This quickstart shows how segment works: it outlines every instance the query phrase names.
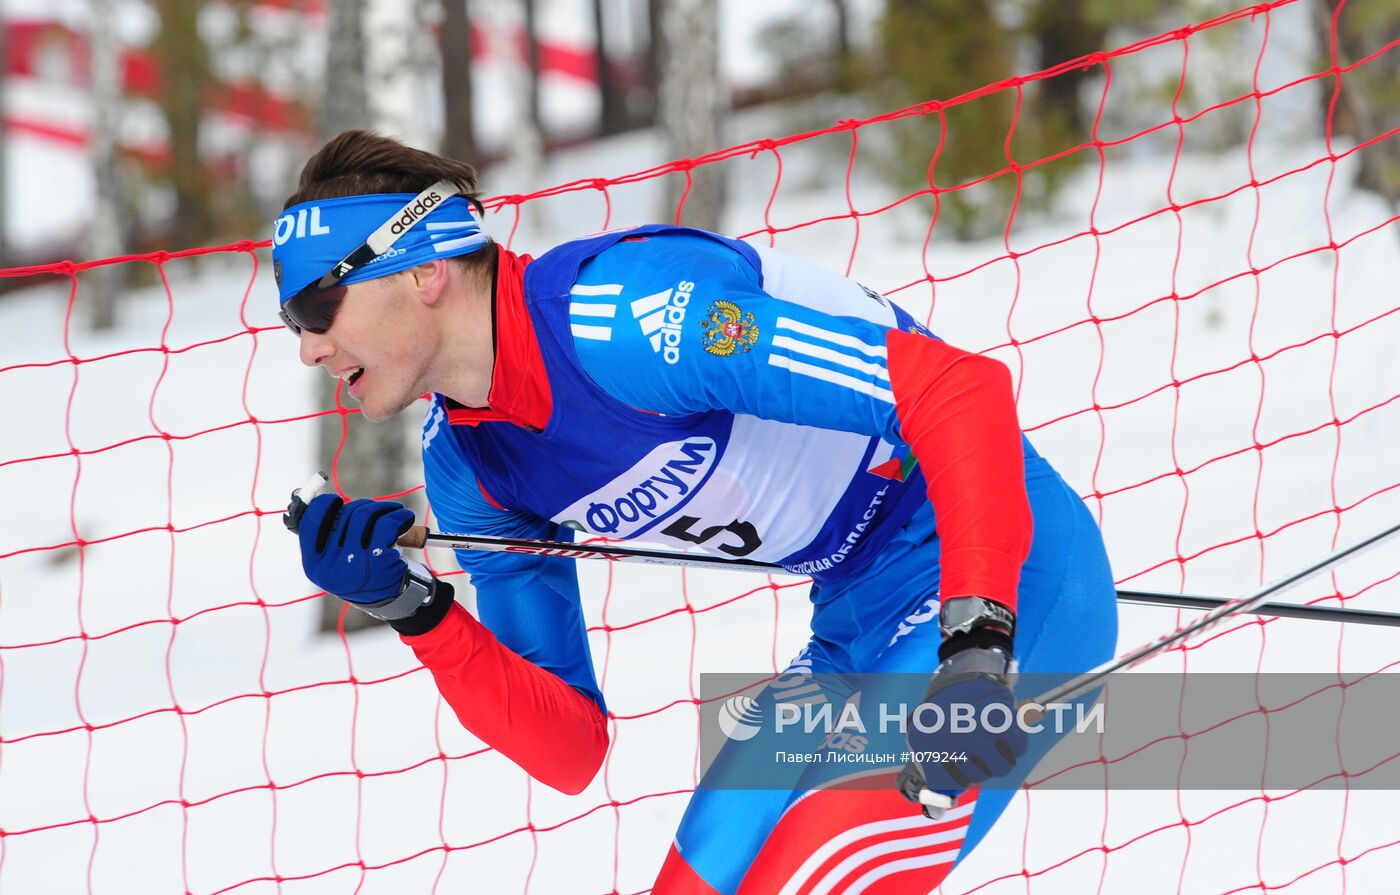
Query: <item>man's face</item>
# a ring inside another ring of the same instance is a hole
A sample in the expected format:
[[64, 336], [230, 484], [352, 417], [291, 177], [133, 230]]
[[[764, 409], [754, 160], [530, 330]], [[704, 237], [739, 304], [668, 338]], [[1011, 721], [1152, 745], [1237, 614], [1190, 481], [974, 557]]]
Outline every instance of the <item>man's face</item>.
[[393, 275], [350, 285], [328, 331], [322, 335], [304, 331], [300, 335], [300, 358], [305, 365], [325, 367], [329, 374], [346, 382], [345, 392], [359, 403], [362, 414], [371, 421], [383, 421], [403, 410], [427, 390], [426, 384], [431, 331], [423, 321], [421, 303], [416, 301], [410, 276]]

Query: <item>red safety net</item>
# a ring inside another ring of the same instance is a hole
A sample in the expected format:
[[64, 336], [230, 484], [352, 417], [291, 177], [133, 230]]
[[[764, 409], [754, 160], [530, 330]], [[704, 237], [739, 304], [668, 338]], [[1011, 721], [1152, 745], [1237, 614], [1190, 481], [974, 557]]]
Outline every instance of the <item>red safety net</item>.
[[[388, 631], [317, 635], [318, 604], [279, 518], [289, 490], [334, 458], [316, 456], [315, 428], [356, 413], [353, 403], [322, 407], [276, 318], [264, 242], [0, 272], [28, 287], [0, 302], [0, 399], [9, 412], [0, 470], [6, 507], [0, 551], [0, 892], [647, 892], [697, 777], [697, 672], [779, 669], [806, 639], [806, 581], [711, 572], [578, 563], [595, 662], [611, 708], [612, 752], [586, 792], [567, 798], [537, 784], [461, 729], [409, 652]], [[1359, 163], [1397, 137], [1346, 108], [1359, 71], [1398, 51], [1394, 40], [1363, 59], [1338, 55], [1335, 17], [1323, 52], [1311, 51], [1313, 4], [1282, 2], [1254, 6], [1125, 47], [951, 97], [788, 137], [758, 139], [699, 158], [489, 201], [488, 230], [536, 255], [555, 239], [654, 219], [661, 183], [714, 167], [729, 183], [728, 230], [840, 269], [899, 301], [951, 342], [1004, 360], [1013, 370], [1024, 428], [1098, 515], [1121, 586], [1239, 596], [1395, 519], [1400, 428], [1397, 215], [1388, 203], [1351, 185]], [[1383, 892], [1400, 873], [1400, 834], [1385, 793], [1366, 790], [1339, 747], [1318, 759], [1318, 785], [1280, 793], [1243, 779], [1237, 792], [1067, 793], [1028, 788], [943, 892]], [[1382, 628], [1253, 618], [1228, 624], [1152, 660], [1153, 671], [1386, 671], [1400, 661], [1400, 650]], [[1010, 96], [1003, 152], [980, 177], [940, 178], [941, 123], [960, 107]], [[1044, 85], [1075, 76], [1097, 97], [1084, 139], [1040, 158], [1018, 153], [1018, 135]], [[1339, 567], [1294, 597], [1331, 605], [1393, 610], [1400, 571], [1394, 548]], [[156, 275], [129, 295], [116, 330], [82, 327], [95, 270], [116, 263]], [[999, 238], [958, 242], [940, 211], [956, 194], [1006, 215]], [[926, 182], [905, 191], [876, 176], [910, 134], [929, 134]], [[1119, 648], [1133, 647], [1194, 618], [1194, 612], [1125, 608]], [[1022, 200], [1062, 165], [1067, 179], [1050, 213], [1021, 211]], [[731, 122], [736, 131], [774, 128], [772, 111]], [[459, 575], [449, 555], [431, 555], [441, 575]], [[1197, 730], [1182, 723], [1182, 750]], [[1109, 783], [1117, 756], [1102, 756]]]

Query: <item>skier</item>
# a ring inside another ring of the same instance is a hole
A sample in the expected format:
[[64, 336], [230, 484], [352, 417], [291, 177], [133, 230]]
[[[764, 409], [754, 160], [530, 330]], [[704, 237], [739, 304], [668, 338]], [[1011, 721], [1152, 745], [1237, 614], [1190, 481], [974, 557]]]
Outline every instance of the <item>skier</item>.
[[[849, 279], [769, 248], [679, 226], [643, 226], [568, 241], [536, 259], [512, 253], [483, 234], [473, 168], [368, 132], [348, 130], [311, 157], [275, 225], [273, 255], [283, 321], [299, 338], [301, 360], [343, 380], [367, 419], [385, 420], [429, 394], [422, 440], [427, 495], [445, 531], [557, 540], [584, 533], [777, 563], [812, 578], [812, 637], [790, 670], [801, 673], [898, 672], [932, 676], [925, 702], [1013, 706], [1014, 669], [1074, 674], [1111, 657], [1117, 627], [1114, 588], [1100, 535], [1086, 507], [1019, 431], [1008, 371], [1001, 363], [944, 344], [887, 298]], [[307, 577], [317, 586], [392, 626], [427, 669], [464, 726], [545, 784], [572, 795], [590, 784], [607, 750], [606, 704], [592, 667], [573, 563], [543, 556], [459, 551], [477, 595], [476, 618], [455, 602], [452, 587], [394, 549], [413, 516], [398, 503], [320, 495], [293, 514]], [[1025, 733], [961, 733], [957, 768], [921, 766], [878, 789], [696, 790], [653, 892], [766, 894], [809, 882], [841, 883], [825, 857], [859, 843], [873, 844], [855, 892], [929, 892], [988, 831], [1027, 769]], [[930, 821], [909, 801], [943, 788], [955, 804]], [[995, 777], [1014, 783], [979, 792], [978, 784]]]

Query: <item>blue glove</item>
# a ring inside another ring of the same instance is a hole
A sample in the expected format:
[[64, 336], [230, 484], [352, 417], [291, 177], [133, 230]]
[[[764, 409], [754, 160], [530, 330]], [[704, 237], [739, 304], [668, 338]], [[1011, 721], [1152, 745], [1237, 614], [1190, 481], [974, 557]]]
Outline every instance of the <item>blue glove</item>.
[[[922, 703], [941, 710], [941, 715], [932, 709], [916, 710], [907, 728], [907, 739], [913, 752], [952, 754], [945, 760], [926, 760], [919, 763], [928, 788], [946, 793], [956, 792], [1010, 772], [1028, 747], [1028, 734], [1017, 722], [1015, 699], [1011, 689], [1010, 639], [1004, 644], [973, 646], [945, 654]], [[965, 713], [971, 708], [971, 728], [961, 733], [954, 726], [955, 711]], [[916, 721], [922, 717], [924, 727], [940, 729], [922, 730]], [[1004, 730], [1000, 729], [1009, 718], [1011, 724]], [[989, 706], [1001, 706], [985, 713]]]
[[395, 546], [396, 539], [410, 528], [414, 519], [412, 512], [396, 502], [359, 499], [346, 504], [338, 495], [327, 493], [316, 497], [308, 504], [299, 521], [298, 530], [304, 571], [308, 579], [327, 592], [354, 604], [373, 604], [396, 598], [399, 594], [409, 567]]

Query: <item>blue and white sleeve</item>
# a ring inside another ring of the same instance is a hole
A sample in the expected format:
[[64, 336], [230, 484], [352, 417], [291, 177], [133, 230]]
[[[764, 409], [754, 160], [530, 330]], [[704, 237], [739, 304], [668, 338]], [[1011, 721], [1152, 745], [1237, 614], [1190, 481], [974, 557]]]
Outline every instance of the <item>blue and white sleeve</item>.
[[[800, 272], [757, 269], [748, 257], [720, 242], [698, 234], [668, 233], [642, 241], [618, 243], [586, 264], [571, 295], [570, 316], [576, 348], [583, 368], [602, 389], [630, 406], [672, 416], [721, 408], [777, 421], [900, 439], [887, 363], [886, 334], [897, 318], [884, 299], [837, 275], [809, 265]], [[869, 318], [817, 310], [839, 292], [854, 292], [870, 309]], [[828, 287], [800, 303], [780, 299], [769, 291], [785, 273], [783, 290], [790, 293], [812, 283]]]

